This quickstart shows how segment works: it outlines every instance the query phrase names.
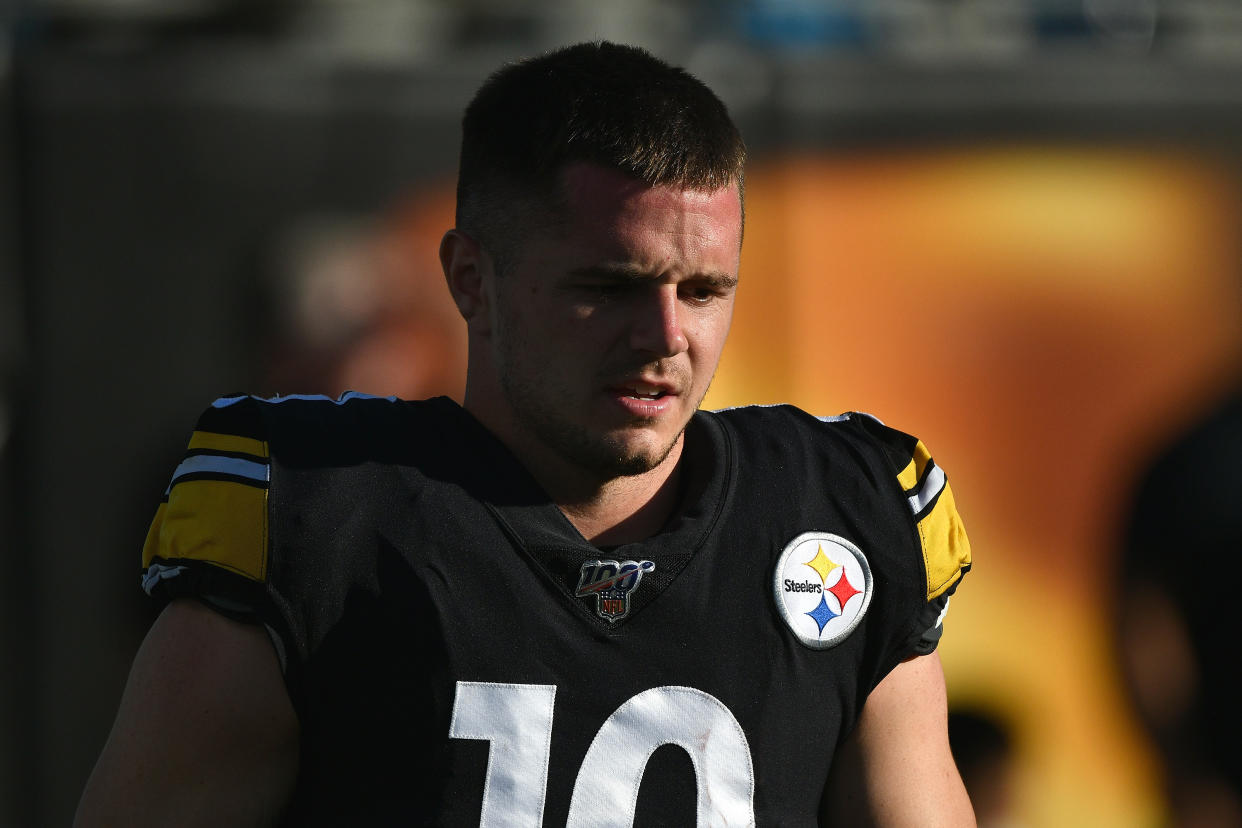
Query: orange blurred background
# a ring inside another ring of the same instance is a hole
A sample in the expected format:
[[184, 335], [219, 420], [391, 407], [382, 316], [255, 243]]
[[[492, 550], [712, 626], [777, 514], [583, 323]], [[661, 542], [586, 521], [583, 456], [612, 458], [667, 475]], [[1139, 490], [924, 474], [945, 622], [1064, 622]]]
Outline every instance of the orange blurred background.
[[1159, 824], [1162, 814], [1156, 761], [1130, 715], [1116, 669], [1112, 637], [1113, 565], [1130, 487], [1152, 453], [1231, 387], [1242, 355], [1242, 256], [1238, 248], [1239, 190], [1227, 169], [1199, 156], [1157, 151], [1022, 146], [783, 159], [750, 171], [742, 281], [732, 337], [707, 406], [788, 400], [820, 415], [860, 409], [923, 438], [950, 475], [975, 548], [975, 567], [951, 605], [942, 650], [952, 705], [984, 710], [1011, 728], [1015, 752], [1013, 826], [1135, 826]]

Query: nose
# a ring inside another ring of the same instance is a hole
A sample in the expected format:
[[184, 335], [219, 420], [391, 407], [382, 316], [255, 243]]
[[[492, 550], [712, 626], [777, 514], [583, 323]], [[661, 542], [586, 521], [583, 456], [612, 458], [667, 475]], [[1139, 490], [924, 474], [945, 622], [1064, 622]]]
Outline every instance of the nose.
[[681, 310], [676, 284], [660, 284], [654, 286], [637, 304], [631, 326], [631, 346], [636, 350], [650, 353], [659, 358], [670, 357], [688, 350], [688, 341], [679, 316]]

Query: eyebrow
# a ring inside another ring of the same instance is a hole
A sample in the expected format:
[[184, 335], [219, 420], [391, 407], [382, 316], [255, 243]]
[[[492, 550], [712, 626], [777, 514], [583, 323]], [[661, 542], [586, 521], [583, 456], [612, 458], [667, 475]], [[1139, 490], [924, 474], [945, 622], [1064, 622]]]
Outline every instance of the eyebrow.
[[[651, 281], [659, 276], [638, 266], [624, 263], [608, 263], [577, 268], [570, 271], [570, 275], [575, 278], [604, 279], [613, 281], [634, 282]], [[728, 273], [712, 271], [692, 274], [690, 280], [719, 289], [731, 289], [736, 287], [739, 281], [737, 276]]]

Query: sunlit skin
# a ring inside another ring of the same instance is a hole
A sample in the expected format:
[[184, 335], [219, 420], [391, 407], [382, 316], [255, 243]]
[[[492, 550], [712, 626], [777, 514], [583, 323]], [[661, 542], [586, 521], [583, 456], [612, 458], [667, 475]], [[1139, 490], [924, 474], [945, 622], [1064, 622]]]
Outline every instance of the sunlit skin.
[[564, 220], [530, 235], [501, 276], [494, 271], [491, 258], [471, 237], [451, 230], [442, 243], [441, 255], [450, 286], [469, 327], [470, 347], [465, 407], [515, 452], [586, 538], [614, 543], [654, 532], [676, 505], [676, 484], [685, 426], [704, 397], [723, 348], [731, 320], [740, 258], [741, 208], [736, 185], [712, 192], [665, 186], [651, 187], [610, 169], [584, 162], [568, 166], [561, 177], [567, 208]]

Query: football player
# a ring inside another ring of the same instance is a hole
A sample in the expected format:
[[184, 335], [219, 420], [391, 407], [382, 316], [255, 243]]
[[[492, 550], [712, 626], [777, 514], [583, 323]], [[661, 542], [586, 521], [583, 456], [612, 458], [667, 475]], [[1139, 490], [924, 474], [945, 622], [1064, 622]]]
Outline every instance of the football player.
[[438, 251], [448, 286], [469, 331], [465, 402], [364, 397], [222, 397], [202, 415], [155, 518], [144, 551], [143, 587], [165, 606], [137, 654], [115, 726], [79, 804], [79, 824], [308, 824], [973, 826], [973, 813], [947, 745], [945, 681], [935, 650], [948, 600], [971, 561], [947, 477], [919, 441], [862, 414], [820, 418], [783, 405], [708, 413], [699, 408], [723, 349], [736, 295], [743, 224], [744, 145], [722, 104], [700, 81], [636, 48], [591, 42], [502, 68], [483, 85], [464, 115], [457, 219]]

